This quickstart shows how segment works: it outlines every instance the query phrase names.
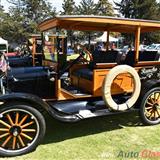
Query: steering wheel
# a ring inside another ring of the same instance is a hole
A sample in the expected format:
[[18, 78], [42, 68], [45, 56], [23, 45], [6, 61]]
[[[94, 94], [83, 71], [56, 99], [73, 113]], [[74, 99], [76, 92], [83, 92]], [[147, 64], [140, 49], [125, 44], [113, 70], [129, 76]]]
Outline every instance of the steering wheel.
[[80, 49], [82, 50], [78, 53], [81, 55], [81, 60], [82, 58], [84, 62], [89, 62], [93, 60], [92, 54], [86, 49], [87, 48], [81, 45], [82, 44], [77, 44], [77, 49], [79, 46], [79, 51]]
[[[92, 55], [85, 47], [80, 44], [77, 44], [77, 47], [78, 45], [81, 49], [80, 53], [79, 51], [79, 56], [75, 59], [66, 67], [65, 66], [65, 70], [64, 68], [60, 73], [60, 75], [61, 75], [75, 64], [80, 61], [83, 60], [85, 62], [89, 62], [93, 60]], [[88, 61], [88, 57], [89, 55], [89, 59]], [[87, 55], [86, 56], [86, 57], [83, 56]]]

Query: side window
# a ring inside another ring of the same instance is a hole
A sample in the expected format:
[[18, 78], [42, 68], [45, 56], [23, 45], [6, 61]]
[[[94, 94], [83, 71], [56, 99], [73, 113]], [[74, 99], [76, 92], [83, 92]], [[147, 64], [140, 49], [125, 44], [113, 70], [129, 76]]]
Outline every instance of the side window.
[[57, 54], [55, 48], [55, 41], [54, 43], [55, 38], [51, 37], [50, 37], [47, 42], [45, 39], [44, 46], [44, 55], [46, 60], [58, 61], [57, 60]]

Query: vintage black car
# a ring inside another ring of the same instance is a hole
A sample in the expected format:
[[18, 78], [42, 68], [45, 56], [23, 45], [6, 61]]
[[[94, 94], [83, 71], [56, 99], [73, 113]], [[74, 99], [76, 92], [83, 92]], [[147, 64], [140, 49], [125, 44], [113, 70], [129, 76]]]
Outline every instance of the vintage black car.
[[[139, 51], [140, 34], [160, 30], [160, 22], [156, 21], [128, 19], [99, 16], [59, 16], [45, 21], [39, 25], [42, 35], [42, 40], [50, 31], [55, 31], [57, 36], [56, 40], [53, 44], [54, 50], [51, 60], [47, 56], [43, 56], [42, 62], [42, 66], [9, 67], [7, 71], [1, 74], [0, 119], [0, 156], [15, 156], [27, 153], [35, 149], [44, 137], [46, 128], [45, 119], [43, 113], [43, 109], [54, 118], [64, 122], [76, 122], [88, 118], [121, 113], [128, 112], [135, 110], [139, 110], [143, 123], [149, 125], [160, 124], [160, 68], [159, 53], [155, 51]], [[101, 51], [99, 50], [90, 51], [80, 44], [76, 45], [79, 53], [78, 58], [67, 60], [67, 48], [66, 44], [67, 38], [61, 39], [59, 36], [62, 30], [97, 31], [108, 31], [106, 50]], [[115, 50], [109, 50], [109, 32], [131, 33], [135, 35], [135, 51], [130, 50], [125, 54]], [[45, 50], [43, 43], [43, 50]]]

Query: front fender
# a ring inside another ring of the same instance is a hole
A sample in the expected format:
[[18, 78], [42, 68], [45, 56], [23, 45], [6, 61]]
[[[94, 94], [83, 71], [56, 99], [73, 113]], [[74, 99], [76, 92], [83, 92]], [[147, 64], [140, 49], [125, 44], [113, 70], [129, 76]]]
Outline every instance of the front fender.
[[8, 93], [10, 94], [1, 95], [0, 98], [0, 105], [2, 105], [2, 104], [16, 101], [17, 103], [17, 101], [20, 102], [26, 102], [30, 103], [34, 105], [35, 104], [37, 106], [41, 107], [47, 111], [49, 111], [49, 105], [44, 101], [42, 99], [35, 95], [23, 93]]

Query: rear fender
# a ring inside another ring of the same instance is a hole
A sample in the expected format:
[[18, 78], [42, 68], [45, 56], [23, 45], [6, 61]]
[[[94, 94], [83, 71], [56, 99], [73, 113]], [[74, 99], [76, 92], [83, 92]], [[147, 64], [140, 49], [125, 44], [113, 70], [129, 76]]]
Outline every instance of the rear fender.
[[135, 107], [136, 105], [136, 108], [140, 108], [139, 107], [141, 103], [142, 99], [147, 92], [153, 88], [160, 86], [160, 80], [154, 79], [150, 79], [152, 80], [148, 80], [142, 83], [141, 88], [141, 92], [137, 102], [136, 103]]
[[143, 95], [148, 91], [153, 88], [160, 86], [160, 80], [154, 79], [150, 80], [149, 80], [143, 83], [142, 82], [141, 94]]

